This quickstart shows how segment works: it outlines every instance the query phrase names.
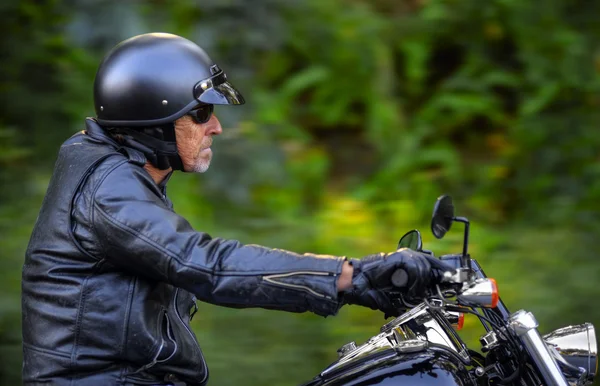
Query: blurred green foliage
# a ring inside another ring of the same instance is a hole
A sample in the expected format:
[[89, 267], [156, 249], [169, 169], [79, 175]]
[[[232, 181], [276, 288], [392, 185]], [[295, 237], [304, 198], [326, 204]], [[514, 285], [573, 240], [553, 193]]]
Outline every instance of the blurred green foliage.
[[[354, 256], [393, 249], [403, 232], [416, 227], [426, 231], [434, 199], [443, 192], [453, 195], [459, 213], [472, 219], [471, 253], [499, 283], [503, 298], [511, 309], [525, 308], [534, 312], [545, 331], [567, 324], [591, 321], [600, 327], [599, 292], [600, 180], [600, 44], [600, 3], [580, 0], [304, 0], [232, 0], [119, 2], [104, 0], [4, 0], [0, 6], [2, 69], [0, 73], [0, 258], [0, 376], [5, 385], [20, 381], [20, 269], [29, 234], [37, 215], [59, 144], [83, 125], [83, 117], [93, 115], [92, 88], [94, 73], [103, 54], [117, 42], [138, 33], [162, 31], [182, 34], [202, 45], [250, 100], [245, 107], [216, 110], [225, 127], [210, 172], [203, 176], [179, 175], [169, 183], [176, 209], [200, 230], [241, 241], [294, 250]], [[350, 340], [361, 341], [376, 333], [383, 320], [380, 314], [355, 308], [343, 309], [338, 317], [328, 319], [262, 310], [234, 310], [202, 304], [194, 325], [211, 369], [212, 385], [291, 385], [307, 380], [335, 358], [335, 348]], [[426, 246], [439, 254], [459, 251], [462, 237], [457, 229], [440, 242], [424, 231]], [[479, 333], [475, 320], [468, 319], [464, 335], [473, 346]]]

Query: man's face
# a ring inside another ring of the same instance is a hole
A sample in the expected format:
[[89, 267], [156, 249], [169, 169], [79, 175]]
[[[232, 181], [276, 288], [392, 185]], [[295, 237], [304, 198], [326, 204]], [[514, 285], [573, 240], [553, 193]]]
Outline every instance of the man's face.
[[184, 167], [184, 171], [188, 172], [203, 173], [209, 168], [212, 155], [212, 151], [210, 147], [212, 143], [212, 136], [222, 134], [222, 129], [220, 123], [216, 116], [213, 114], [208, 122], [199, 124], [195, 122], [190, 116], [185, 116], [175, 121], [175, 129], [177, 148]]

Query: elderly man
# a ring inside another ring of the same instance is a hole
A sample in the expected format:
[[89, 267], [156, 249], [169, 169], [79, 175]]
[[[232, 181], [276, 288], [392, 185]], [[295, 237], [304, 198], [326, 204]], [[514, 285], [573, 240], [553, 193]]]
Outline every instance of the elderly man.
[[393, 314], [399, 311], [392, 304], [394, 288], [391, 277], [399, 269], [409, 278], [400, 292], [417, 298], [438, 277], [428, 255], [408, 250], [370, 256], [359, 260], [295, 253], [217, 238], [193, 229], [184, 218], [175, 213], [164, 189], [173, 170], [202, 173], [208, 169], [212, 155], [212, 138], [223, 132], [212, 105], [235, 105], [245, 103], [240, 93], [228, 82], [225, 74], [197, 44], [171, 34], [146, 34], [123, 41], [107, 54], [97, 73], [94, 88], [96, 119], [86, 119], [86, 129], [72, 136], [61, 146], [53, 175], [27, 250], [22, 285], [24, 384], [87, 385], [163, 385], [181, 382], [190, 385], [206, 385], [209, 373], [202, 352], [189, 325], [197, 300], [235, 308], [258, 307], [294, 312], [310, 311], [323, 316], [334, 315], [343, 304], [357, 304]]

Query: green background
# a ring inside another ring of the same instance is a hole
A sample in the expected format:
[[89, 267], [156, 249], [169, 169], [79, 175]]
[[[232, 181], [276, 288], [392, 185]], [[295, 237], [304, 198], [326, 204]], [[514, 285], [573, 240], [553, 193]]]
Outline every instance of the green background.
[[[177, 174], [168, 185], [176, 209], [198, 229], [213, 235], [290, 250], [360, 257], [370, 253], [393, 250], [400, 236], [409, 229], [421, 228], [426, 247], [440, 254], [460, 251], [462, 236], [458, 225], [443, 241], [435, 240], [428, 230], [433, 202], [442, 192], [453, 195], [458, 214], [472, 220], [471, 253], [499, 283], [501, 295], [511, 310], [526, 309], [535, 313], [543, 333], [564, 325], [590, 321], [600, 326], [598, 302], [600, 269], [600, 113], [600, 2], [579, 0], [206, 0], [198, 1], [4, 0], [0, 6], [0, 269], [0, 377], [3, 385], [19, 382], [21, 362], [20, 331], [20, 273], [27, 241], [43, 197], [60, 143], [83, 126], [84, 116], [93, 116], [92, 89], [95, 71], [104, 53], [121, 40], [140, 33], [161, 31], [181, 34], [204, 47], [249, 101], [244, 107], [217, 107], [216, 112], [224, 125], [224, 134], [215, 140], [212, 168], [204, 175]], [[310, 379], [336, 358], [335, 349], [350, 340], [361, 342], [376, 333], [384, 320], [380, 313], [347, 306], [335, 317], [325, 318], [256, 309], [236, 310], [202, 304], [193, 324], [211, 369], [211, 385], [294, 385]], [[468, 317], [463, 335], [474, 346], [481, 329]]]

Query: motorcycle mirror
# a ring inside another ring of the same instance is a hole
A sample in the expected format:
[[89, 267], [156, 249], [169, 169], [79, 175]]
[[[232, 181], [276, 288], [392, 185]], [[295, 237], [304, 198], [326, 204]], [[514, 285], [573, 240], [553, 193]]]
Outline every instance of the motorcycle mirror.
[[441, 195], [437, 200], [434, 207], [432, 219], [431, 224], [431, 229], [434, 236], [439, 239], [443, 238], [444, 236], [451, 228], [454, 216], [454, 208], [451, 196], [445, 195]]
[[403, 235], [399, 241], [397, 249], [408, 248], [417, 251], [422, 251], [422, 237], [419, 231], [415, 229], [410, 231]]

